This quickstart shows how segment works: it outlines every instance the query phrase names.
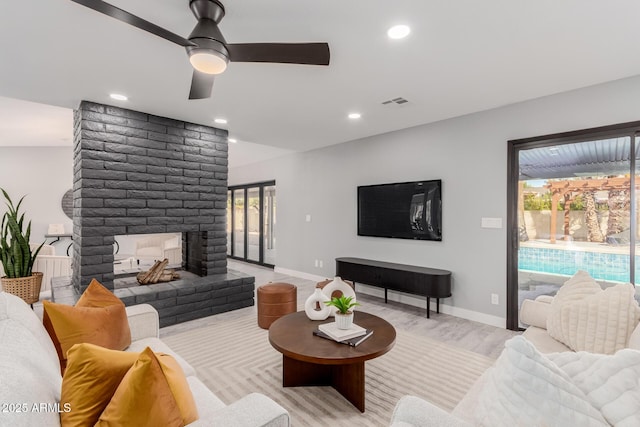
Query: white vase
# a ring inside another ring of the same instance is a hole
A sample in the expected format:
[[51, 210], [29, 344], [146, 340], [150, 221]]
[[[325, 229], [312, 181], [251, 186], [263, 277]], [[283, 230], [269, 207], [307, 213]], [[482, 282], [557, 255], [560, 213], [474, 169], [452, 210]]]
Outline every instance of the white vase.
[[353, 324], [353, 319], [354, 315], [352, 311], [351, 311], [346, 314], [338, 313], [335, 314], [335, 320], [337, 328], [340, 329], [347, 330], [351, 328]]
[[[336, 276], [333, 281], [327, 284], [322, 290], [324, 294], [330, 298], [335, 291], [340, 291], [338, 292], [342, 294], [340, 296], [352, 297], [352, 302], [356, 302], [356, 296], [355, 292], [351, 286], [345, 282], [339, 277]], [[336, 316], [337, 308], [331, 306], [331, 312], [330, 316]]]
[[[313, 294], [306, 300], [305, 305], [305, 312], [309, 319], [314, 320], [324, 320], [328, 318], [331, 312], [331, 307], [330, 307], [323, 303], [331, 299], [325, 295], [320, 288], [316, 288]], [[319, 311], [317, 307], [318, 303], [320, 307]]]

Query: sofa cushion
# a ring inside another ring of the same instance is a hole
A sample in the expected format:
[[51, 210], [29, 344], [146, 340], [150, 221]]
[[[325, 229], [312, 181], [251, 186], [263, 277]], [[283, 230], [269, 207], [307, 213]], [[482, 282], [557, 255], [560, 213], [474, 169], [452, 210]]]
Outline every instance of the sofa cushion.
[[627, 347], [631, 349], [640, 350], [640, 323], [634, 330], [630, 336], [628, 342]]
[[524, 324], [541, 328], [546, 329], [547, 325], [547, 320], [551, 307], [550, 303], [540, 302], [536, 300], [524, 299], [520, 309], [520, 321]]
[[188, 376], [187, 380], [194, 398], [200, 419], [205, 420], [212, 417], [217, 410], [226, 407], [225, 403], [220, 400], [210, 389], [195, 376]]
[[[58, 362], [52, 359], [43, 348], [39, 339], [26, 326], [11, 318], [4, 318], [0, 323], [0, 404], [0, 425], [15, 427], [48, 426], [59, 426], [59, 416], [56, 405], [59, 401], [61, 381]], [[27, 307], [23, 300], [19, 301]]]
[[131, 344], [131, 336], [124, 304], [116, 296], [94, 279], [83, 293], [75, 306], [54, 303], [49, 301], [43, 301], [44, 309], [44, 316], [43, 323], [56, 347], [60, 361], [61, 370], [64, 372], [67, 351], [75, 344], [84, 343], [89, 343], [116, 350], [123, 350]]
[[[122, 425], [179, 427], [197, 420], [197, 412], [185, 378], [178, 365], [164, 366], [150, 348], [146, 348], [125, 375], [109, 403], [102, 414], [96, 426], [117, 426]], [[185, 404], [178, 403], [181, 399]]]
[[505, 348], [487, 377], [475, 411], [473, 424], [485, 426], [548, 425], [604, 426], [608, 425], [601, 414], [587, 399], [585, 395], [571, 380], [569, 376], [535, 349], [534, 345], [518, 335], [505, 343]]
[[602, 290], [598, 284], [584, 271], [580, 271], [560, 288], [552, 302], [547, 324], [547, 330], [552, 337], [565, 344], [573, 350], [610, 354], [625, 347], [631, 334], [640, 320], [640, 309], [637, 302], [634, 298], [635, 288], [630, 284], [621, 284]]
[[553, 338], [549, 335], [546, 329], [539, 328], [531, 325], [522, 335], [524, 337], [534, 344], [538, 351], [544, 354], [558, 352], [564, 352], [571, 351], [571, 349]]
[[12, 320], [23, 327], [32, 337], [37, 345], [42, 350], [42, 356], [57, 364], [59, 363], [55, 347], [50, 337], [42, 326], [42, 322], [30, 307], [20, 298], [12, 294], [0, 292], [0, 322], [7, 320]]

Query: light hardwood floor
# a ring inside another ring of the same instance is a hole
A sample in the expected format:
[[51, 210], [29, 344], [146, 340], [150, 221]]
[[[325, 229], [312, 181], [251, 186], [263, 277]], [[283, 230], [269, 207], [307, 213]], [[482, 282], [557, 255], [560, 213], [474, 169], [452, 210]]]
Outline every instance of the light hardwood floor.
[[[409, 331], [442, 341], [448, 344], [491, 357], [497, 358], [502, 350], [505, 341], [519, 333], [440, 313], [438, 314], [432, 311], [430, 320], [426, 318], [426, 309], [392, 302], [385, 304], [383, 299], [363, 294], [358, 294], [358, 300], [362, 305], [360, 309], [384, 318], [397, 328]], [[271, 282], [284, 282], [293, 284], [297, 286], [298, 310], [303, 310], [305, 301], [312, 293], [316, 283], [312, 281], [275, 272], [271, 269], [229, 259], [228, 269], [239, 271], [256, 277], [256, 287]], [[163, 328], [160, 332], [161, 336], [167, 336], [212, 323], [221, 318], [244, 316], [254, 316], [257, 320], [257, 310], [254, 306], [238, 310]]]

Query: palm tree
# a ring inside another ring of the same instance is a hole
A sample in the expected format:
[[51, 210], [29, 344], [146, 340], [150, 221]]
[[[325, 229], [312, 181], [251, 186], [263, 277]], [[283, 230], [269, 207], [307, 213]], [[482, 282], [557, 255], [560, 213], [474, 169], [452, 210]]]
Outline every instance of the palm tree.
[[623, 190], [609, 190], [608, 206], [609, 208], [609, 216], [607, 226], [607, 237], [629, 229], [630, 219], [630, 194], [628, 190], [621, 189]]
[[585, 204], [586, 211], [585, 212], [585, 220], [587, 228], [588, 234], [588, 241], [593, 242], [604, 242], [605, 239], [600, 226], [595, 203], [595, 191], [588, 191], [583, 193]]

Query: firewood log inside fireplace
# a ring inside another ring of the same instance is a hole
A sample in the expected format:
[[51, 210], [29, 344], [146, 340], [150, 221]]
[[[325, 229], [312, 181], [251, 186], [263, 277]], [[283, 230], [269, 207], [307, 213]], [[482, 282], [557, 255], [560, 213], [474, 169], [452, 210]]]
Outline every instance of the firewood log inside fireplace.
[[168, 282], [174, 280], [176, 280], [180, 278], [179, 274], [172, 269], [165, 269], [168, 263], [168, 259], [165, 258], [163, 261], [156, 261], [154, 265], [147, 271], [141, 272], [137, 274], [136, 278], [140, 285], [145, 285], [154, 284], [160, 282]]

